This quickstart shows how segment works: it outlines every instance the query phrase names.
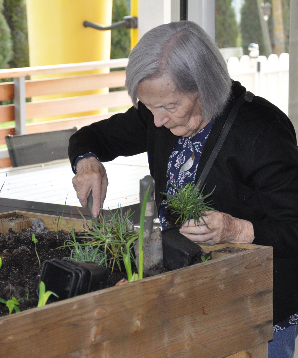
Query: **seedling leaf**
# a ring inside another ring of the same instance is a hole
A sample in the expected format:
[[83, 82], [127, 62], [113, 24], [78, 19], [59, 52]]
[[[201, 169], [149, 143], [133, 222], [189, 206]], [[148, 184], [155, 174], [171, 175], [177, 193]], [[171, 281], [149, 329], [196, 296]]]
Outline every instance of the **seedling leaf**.
[[52, 294], [58, 298], [58, 295], [51, 291], [44, 291], [46, 290], [45, 285], [43, 281], [40, 282], [39, 292], [39, 296], [38, 307], [40, 307], [45, 306], [49, 298]]

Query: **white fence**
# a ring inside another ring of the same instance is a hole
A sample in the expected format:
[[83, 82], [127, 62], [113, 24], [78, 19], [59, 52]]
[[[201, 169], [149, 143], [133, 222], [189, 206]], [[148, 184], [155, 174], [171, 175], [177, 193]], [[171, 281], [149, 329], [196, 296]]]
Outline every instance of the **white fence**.
[[228, 68], [231, 78], [238, 81], [250, 91], [257, 95], [265, 98], [274, 104], [287, 114], [288, 114], [289, 81], [289, 54], [284, 53], [279, 56], [273, 54], [268, 57], [268, 60], [265, 56], [261, 56], [256, 59], [251, 58], [248, 56], [243, 56], [239, 59], [235, 57], [228, 58]]

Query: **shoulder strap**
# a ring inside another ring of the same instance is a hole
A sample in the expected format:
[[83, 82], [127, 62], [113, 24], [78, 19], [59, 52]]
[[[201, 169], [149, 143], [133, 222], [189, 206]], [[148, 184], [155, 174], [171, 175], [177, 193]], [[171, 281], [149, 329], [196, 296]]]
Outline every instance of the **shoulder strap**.
[[198, 180], [197, 185], [198, 186], [202, 187], [211, 168], [224, 142], [233, 123], [237, 115], [238, 111], [240, 107], [245, 101], [252, 102], [254, 96], [251, 92], [247, 91], [241, 95], [236, 101], [224, 125], [221, 133], [218, 139], [203, 170]]

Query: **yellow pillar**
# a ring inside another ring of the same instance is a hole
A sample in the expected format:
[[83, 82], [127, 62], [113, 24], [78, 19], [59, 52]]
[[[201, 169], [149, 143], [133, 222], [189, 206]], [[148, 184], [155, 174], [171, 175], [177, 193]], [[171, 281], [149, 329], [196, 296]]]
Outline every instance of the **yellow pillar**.
[[[138, 42], [138, 28], [134, 29], [131, 29], [131, 51], [134, 47]], [[131, 16], [139, 17], [138, 16], [138, 0], [131, 0], [130, 6], [131, 8]]]
[[[29, 51], [30, 66], [35, 66], [52, 65], [74, 63], [106, 60], [110, 60], [111, 31], [101, 31], [91, 28], [86, 28], [82, 25], [84, 21], [94, 22], [106, 26], [111, 24], [112, 14], [112, 0], [26, 0], [27, 7], [28, 29]], [[46, 96], [47, 99], [52, 98], [61, 98], [62, 94], [57, 96]], [[88, 93], [98, 93], [99, 91], [91, 91]]]

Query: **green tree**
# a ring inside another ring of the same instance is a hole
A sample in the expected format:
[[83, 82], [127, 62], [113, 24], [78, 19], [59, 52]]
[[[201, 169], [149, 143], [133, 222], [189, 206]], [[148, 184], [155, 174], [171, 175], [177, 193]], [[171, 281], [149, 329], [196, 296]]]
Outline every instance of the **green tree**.
[[[111, 59], [123, 58], [127, 58], [130, 52], [130, 30], [125, 28], [120, 28], [112, 30], [111, 41]], [[124, 16], [128, 16], [129, 12], [127, 4], [125, 0], [113, 0], [112, 19], [112, 23], [119, 22], [117, 21], [122, 21]]]
[[231, 47], [237, 47], [237, 41], [239, 30], [236, 20], [235, 12], [232, 6], [231, 7], [232, 0], [216, 0], [215, 7], [215, 39], [217, 43], [220, 48]]
[[29, 66], [29, 57], [28, 40], [27, 21], [26, 8], [26, 4], [25, 0], [4, 0], [4, 15], [7, 21], [10, 28], [12, 37], [13, 45], [13, 57], [9, 63], [10, 67], [16, 68], [21, 67], [25, 67]]
[[290, 23], [290, 0], [282, 0], [283, 14], [284, 29], [285, 35], [285, 49], [288, 54], [289, 51], [289, 41]]
[[10, 29], [3, 14], [3, 0], [0, 0], [0, 68], [6, 68], [8, 67], [8, 63], [12, 57], [12, 45], [11, 34]]
[[248, 54], [248, 47], [250, 43], [256, 43], [259, 45], [260, 55], [265, 53], [264, 43], [263, 42], [261, 28], [260, 24], [257, 4], [256, 0], [245, 0], [245, 1], [241, 9], [241, 27], [242, 45], [244, 54]]

